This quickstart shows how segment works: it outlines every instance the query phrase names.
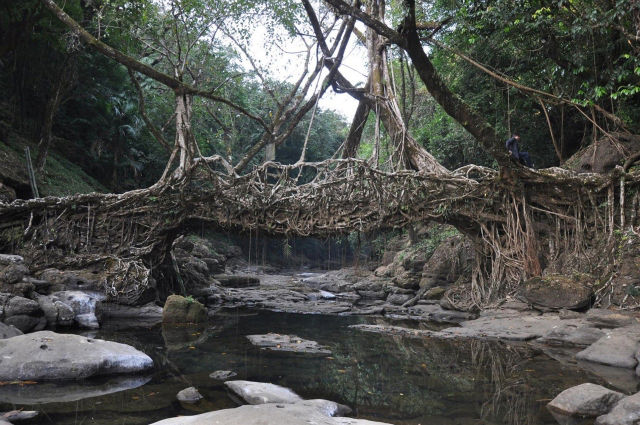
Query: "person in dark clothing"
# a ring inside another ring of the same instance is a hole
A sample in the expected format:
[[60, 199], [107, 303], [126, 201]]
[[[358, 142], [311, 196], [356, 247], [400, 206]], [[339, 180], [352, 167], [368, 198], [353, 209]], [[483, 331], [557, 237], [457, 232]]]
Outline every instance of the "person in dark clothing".
[[528, 152], [519, 151], [518, 141], [520, 140], [520, 136], [517, 134], [513, 134], [511, 138], [506, 141], [506, 147], [510, 152], [513, 158], [517, 160], [524, 165], [531, 168], [534, 167]]

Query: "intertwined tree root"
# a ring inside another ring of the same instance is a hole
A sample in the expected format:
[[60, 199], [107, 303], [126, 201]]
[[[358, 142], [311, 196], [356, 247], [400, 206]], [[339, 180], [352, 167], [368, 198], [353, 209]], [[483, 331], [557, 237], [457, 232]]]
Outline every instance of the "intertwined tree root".
[[387, 228], [401, 228], [411, 223], [433, 221], [454, 225], [474, 241], [478, 254], [470, 291], [450, 292], [450, 302], [462, 307], [485, 305], [510, 292], [526, 277], [540, 274], [542, 265], [566, 251], [583, 252], [594, 239], [613, 234], [614, 229], [634, 227], [637, 220], [639, 174], [617, 170], [607, 175], [575, 173], [557, 168], [536, 171], [519, 167], [501, 171], [475, 166], [467, 166], [450, 173], [432, 173], [409, 171], [386, 172], [372, 167], [364, 160], [348, 159], [289, 165], [266, 163], [241, 177], [229, 172], [220, 158], [200, 162], [181, 180], [121, 194], [88, 194], [65, 197], [15, 201], [11, 204], [0, 204], [0, 241], [5, 247], [26, 254], [34, 271], [49, 267], [80, 267], [101, 262], [107, 274], [103, 283], [109, 297], [132, 302], [149, 287], [164, 262], [173, 240], [185, 225], [195, 222], [206, 222], [216, 226], [300, 236], [325, 236], [356, 231], [369, 232]]

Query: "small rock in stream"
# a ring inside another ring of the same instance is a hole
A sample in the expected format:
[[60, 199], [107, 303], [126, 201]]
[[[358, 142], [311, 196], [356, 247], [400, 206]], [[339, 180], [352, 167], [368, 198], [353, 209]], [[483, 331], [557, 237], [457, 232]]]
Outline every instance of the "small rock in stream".
[[231, 378], [237, 375], [237, 373], [232, 371], [220, 370], [213, 372], [209, 375], [210, 378], [223, 381], [224, 380]]
[[182, 390], [177, 394], [177, 398], [180, 402], [192, 404], [196, 403], [203, 398], [203, 397], [195, 387], [189, 387]]

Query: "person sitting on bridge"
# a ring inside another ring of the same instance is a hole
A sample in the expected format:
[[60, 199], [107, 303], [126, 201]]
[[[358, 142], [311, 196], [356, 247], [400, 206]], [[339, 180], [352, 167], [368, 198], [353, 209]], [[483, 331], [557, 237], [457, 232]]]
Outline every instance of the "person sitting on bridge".
[[510, 152], [513, 158], [517, 160], [524, 165], [530, 168], [533, 168], [533, 164], [531, 160], [530, 156], [528, 152], [519, 151], [518, 141], [520, 140], [520, 136], [518, 134], [514, 133], [511, 138], [506, 141], [506, 147]]

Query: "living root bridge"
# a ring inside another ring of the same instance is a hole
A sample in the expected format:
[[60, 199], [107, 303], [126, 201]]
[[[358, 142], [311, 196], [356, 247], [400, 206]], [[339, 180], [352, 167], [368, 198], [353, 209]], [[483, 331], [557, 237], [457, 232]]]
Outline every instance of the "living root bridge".
[[612, 234], [614, 229], [637, 225], [639, 173], [624, 173], [621, 168], [609, 175], [579, 174], [556, 168], [538, 171], [517, 167], [499, 172], [483, 167], [467, 166], [452, 172], [433, 173], [409, 171], [384, 172], [357, 158], [290, 165], [267, 163], [242, 176], [234, 175], [219, 157], [200, 159], [185, 180], [122, 194], [92, 194], [16, 201], [11, 204], [0, 204], [0, 238], [5, 246], [12, 244], [30, 259], [32, 269], [98, 266], [104, 271], [103, 285], [108, 296], [126, 303], [142, 302], [145, 292], [155, 284], [152, 276], [160, 277], [173, 240], [184, 226], [195, 221], [211, 223], [217, 226], [256, 230], [273, 234], [323, 236], [350, 232], [403, 227], [410, 223], [430, 221], [452, 224], [474, 240], [478, 252], [471, 294], [451, 293], [451, 301], [467, 306], [486, 303], [508, 292], [524, 278], [541, 273], [542, 266], [566, 252], [581, 253], [599, 235]]

